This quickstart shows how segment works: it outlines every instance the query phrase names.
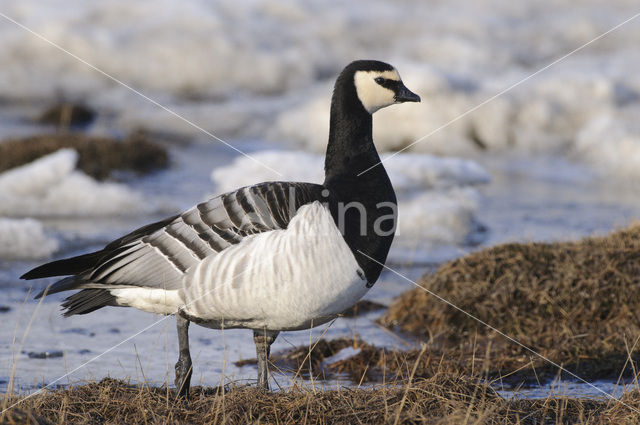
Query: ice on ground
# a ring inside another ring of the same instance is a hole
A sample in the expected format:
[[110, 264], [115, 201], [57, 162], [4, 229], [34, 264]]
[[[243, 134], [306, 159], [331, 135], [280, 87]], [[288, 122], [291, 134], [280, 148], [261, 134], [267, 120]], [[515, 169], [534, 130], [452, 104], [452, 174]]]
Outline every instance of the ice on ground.
[[24, 219], [17, 219], [0, 217], [0, 259], [9, 260], [42, 259], [51, 256], [59, 247], [58, 241], [54, 237], [50, 236], [45, 232], [43, 224], [37, 220], [28, 218]]
[[95, 216], [126, 215], [153, 212], [157, 207], [151, 202], [145, 201], [142, 196], [121, 184], [99, 182], [76, 170], [77, 154], [74, 150], [63, 149], [25, 165], [11, 169], [0, 174], [0, 216], [27, 217]]
[[[629, 108], [623, 111], [619, 111], [617, 116], [610, 113], [594, 118], [578, 134], [574, 155], [584, 158], [592, 164], [608, 174], [621, 174], [634, 178], [640, 177], [640, 122], [638, 118], [640, 114], [640, 106], [633, 108]], [[621, 114], [624, 118], [620, 119]]]
[[[265, 181], [272, 181], [276, 180], [321, 183], [324, 179], [324, 158], [320, 155], [303, 152], [267, 150], [253, 153], [248, 157], [238, 157], [228, 165], [215, 168], [211, 173], [211, 179], [215, 185], [216, 193], [220, 193], [232, 191], [244, 186], [250, 185]], [[275, 170], [283, 175], [275, 175], [270, 168]]]
[[[397, 193], [399, 214], [396, 240], [393, 248], [402, 254], [395, 257], [407, 261], [407, 254], [413, 251], [426, 251], [436, 245], [449, 244], [457, 245], [465, 243], [477, 228], [475, 213], [481, 196], [475, 186], [489, 182], [490, 176], [482, 166], [470, 160], [454, 158], [440, 158], [425, 154], [404, 153], [383, 155], [382, 160]], [[252, 154], [252, 158], [240, 157], [227, 166], [219, 167], [212, 171], [211, 176], [218, 192], [230, 191], [240, 187], [274, 179], [274, 175], [265, 165], [282, 173], [278, 180], [322, 183], [324, 179], [324, 155], [289, 151], [263, 151]]]
[[448, 244], [461, 245], [465, 243], [476, 229], [475, 213], [480, 199], [480, 193], [473, 187], [456, 187], [437, 191], [428, 191], [408, 196], [400, 196], [398, 203], [399, 214], [397, 234], [400, 240], [400, 244], [406, 247], [415, 247], [419, 249], [421, 244], [429, 248], [438, 244]]

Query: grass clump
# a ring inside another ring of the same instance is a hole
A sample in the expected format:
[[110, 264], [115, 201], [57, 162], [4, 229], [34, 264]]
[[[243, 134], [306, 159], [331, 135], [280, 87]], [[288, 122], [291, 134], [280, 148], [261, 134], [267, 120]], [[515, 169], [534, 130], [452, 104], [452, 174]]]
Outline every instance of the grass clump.
[[[637, 424], [640, 419], [640, 395], [637, 391], [627, 392], [621, 399], [625, 402], [557, 397], [535, 400], [504, 400], [490, 387], [460, 374], [440, 373], [428, 379], [414, 379], [387, 386], [363, 389], [316, 390], [298, 387], [276, 392], [264, 392], [252, 386], [234, 386], [227, 389], [194, 387], [190, 401], [176, 400], [174, 392], [164, 387], [134, 386], [122, 381], [107, 378], [102, 381], [39, 394], [26, 398], [0, 416], [0, 424], [94, 424], [117, 423], [176, 424], [204, 423], [219, 424], [261, 423], [268, 424], [354, 424], [482, 424], [492, 425], [559, 424]], [[21, 399], [7, 396], [1, 405], [7, 406]]]
[[87, 174], [97, 179], [105, 179], [115, 170], [132, 171], [141, 174], [168, 167], [168, 152], [164, 147], [154, 142], [141, 132], [135, 132], [123, 140], [119, 140], [102, 137], [90, 136], [79, 133], [60, 133], [32, 136], [24, 138], [3, 140], [0, 144], [0, 172], [28, 163], [63, 148], [72, 148], [79, 153], [78, 168]]
[[24, 423], [44, 424], [63, 423], [147, 423], [151, 424], [214, 423], [260, 423], [275, 424], [322, 423], [341, 424], [364, 423], [392, 423], [397, 419], [399, 423], [435, 423], [446, 417], [466, 415], [478, 416], [485, 407], [500, 400], [492, 389], [461, 376], [438, 375], [428, 380], [417, 380], [404, 386], [362, 390], [343, 389], [319, 391], [295, 387], [286, 391], [264, 392], [254, 387], [233, 387], [228, 390], [208, 390], [194, 387], [190, 401], [175, 401], [173, 392], [163, 388], [130, 385], [113, 379], [40, 394], [26, 399], [0, 419], [0, 423], [7, 425], [16, 414], [20, 418], [33, 417], [39, 420]]
[[[635, 225], [604, 237], [594, 237], [575, 242], [507, 244], [483, 250], [445, 264], [434, 273], [423, 277], [418, 284], [479, 319], [498, 329], [555, 362], [566, 365], [577, 371], [585, 372], [591, 377], [616, 376], [634, 352], [640, 335], [640, 296], [640, 225]], [[526, 349], [498, 335], [488, 327], [437, 299], [422, 288], [416, 288], [401, 295], [389, 308], [379, 322], [428, 340], [435, 346], [445, 350], [482, 352], [490, 343], [493, 356], [505, 365], [520, 358], [523, 363], [536, 357]]]
[[62, 103], [55, 104], [46, 109], [35, 121], [39, 123], [44, 124], [56, 125], [63, 129], [67, 129], [70, 127], [81, 127], [90, 125], [95, 120], [97, 113], [92, 109], [86, 105], [82, 104], [76, 104], [68, 102], [60, 102]]

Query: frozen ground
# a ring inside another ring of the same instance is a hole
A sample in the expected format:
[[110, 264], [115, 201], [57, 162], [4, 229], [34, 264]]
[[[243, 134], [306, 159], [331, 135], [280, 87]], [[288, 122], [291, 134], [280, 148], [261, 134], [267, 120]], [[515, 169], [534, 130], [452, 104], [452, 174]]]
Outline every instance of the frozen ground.
[[[375, 114], [374, 139], [381, 150], [392, 151], [417, 143], [386, 163], [399, 193], [401, 225], [390, 263], [416, 279], [426, 268], [479, 247], [512, 240], [558, 240], [605, 232], [640, 218], [640, 130], [637, 117], [640, 110], [640, 17], [524, 82], [527, 77], [639, 12], [637, 0], [512, 2], [508, 0], [387, 2], [383, 0], [340, 2], [336, 0], [163, 1], [104, 0], [100, 2], [13, 0], [1, 3], [0, 11], [200, 126], [294, 178], [319, 182], [321, 178], [321, 155], [327, 139], [330, 84], [343, 66], [355, 58], [376, 58], [396, 64], [408, 87], [422, 95], [423, 103], [397, 106]], [[33, 258], [66, 256], [97, 249], [125, 232], [226, 189], [264, 179], [275, 179], [225, 146], [0, 16], [0, 138], [53, 130], [32, 124], [44, 107], [61, 99], [85, 103], [97, 111], [97, 120], [86, 130], [96, 134], [120, 135], [140, 127], [198, 143], [173, 146], [171, 170], [117, 184], [95, 182], [73, 169], [74, 153], [66, 150], [0, 177], [0, 306], [10, 307], [0, 317], [7, 326], [0, 327], [0, 389], [6, 388], [14, 359], [19, 387], [27, 391], [50, 382], [161, 318], [131, 310], [113, 310], [64, 320], [58, 313], [59, 296], [44, 300], [29, 330], [25, 324], [37, 307], [18, 276], [37, 263]], [[171, 379], [176, 347], [173, 318], [159, 323], [70, 375], [70, 382], [110, 376], [161, 383]], [[255, 369], [233, 367], [234, 360], [254, 355], [248, 331], [217, 332], [193, 327], [195, 382], [213, 385], [228, 379], [254, 379]], [[376, 327], [369, 316], [355, 320], [338, 320], [327, 331], [328, 338], [357, 333], [378, 345], [402, 346], [403, 342]], [[386, 273], [368, 296], [385, 303], [409, 286]], [[276, 350], [308, 342], [323, 332], [323, 327], [308, 333], [286, 333], [277, 343]], [[61, 351], [62, 357], [31, 359], [28, 353]], [[486, 100], [518, 82], [518, 86], [478, 108]], [[291, 377], [279, 376], [284, 386]]]

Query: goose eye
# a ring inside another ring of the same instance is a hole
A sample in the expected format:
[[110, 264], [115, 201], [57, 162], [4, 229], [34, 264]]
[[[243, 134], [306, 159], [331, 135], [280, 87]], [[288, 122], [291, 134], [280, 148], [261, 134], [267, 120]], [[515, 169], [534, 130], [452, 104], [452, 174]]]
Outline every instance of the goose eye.
[[377, 77], [376, 79], [375, 77], [375, 82], [378, 82], [376, 83], [381, 84], [386, 80], [382, 77]]

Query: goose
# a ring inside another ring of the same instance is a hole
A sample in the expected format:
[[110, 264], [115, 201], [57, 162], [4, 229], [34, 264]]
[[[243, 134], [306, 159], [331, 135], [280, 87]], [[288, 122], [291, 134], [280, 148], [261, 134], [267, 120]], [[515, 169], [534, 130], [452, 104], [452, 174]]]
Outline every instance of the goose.
[[403, 102], [420, 102], [420, 97], [405, 86], [397, 70], [389, 64], [373, 60], [358, 60], [347, 65], [337, 78], [331, 100], [330, 127], [325, 162], [325, 179], [323, 184], [277, 181], [260, 183], [223, 194], [196, 205], [182, 213], [142, 227], [108, 244], [102, 250], [44, 264], [23, 274], [23, 280], [67, 275], [35, 297], [79, 289], [62, 302], [65, 316], [89, 313], [107, 306], [126, 306], [157, 314], [176, 315], [179, 355], [175, 368], [175, 383], [178, 396], [188, 397], [192, 370], [188, 333], [190, 322], [212, 329], [244, 328], [253, 330], [258, 363], [258, 387], [269, 390], [268, 361], [271, 345], [281, 331], [301, 330], [327, 323], [359, 300], [379, 278], [394, 236], [397, 213], [395, 192], [372, 140], [372, 114], [381, 108]]

